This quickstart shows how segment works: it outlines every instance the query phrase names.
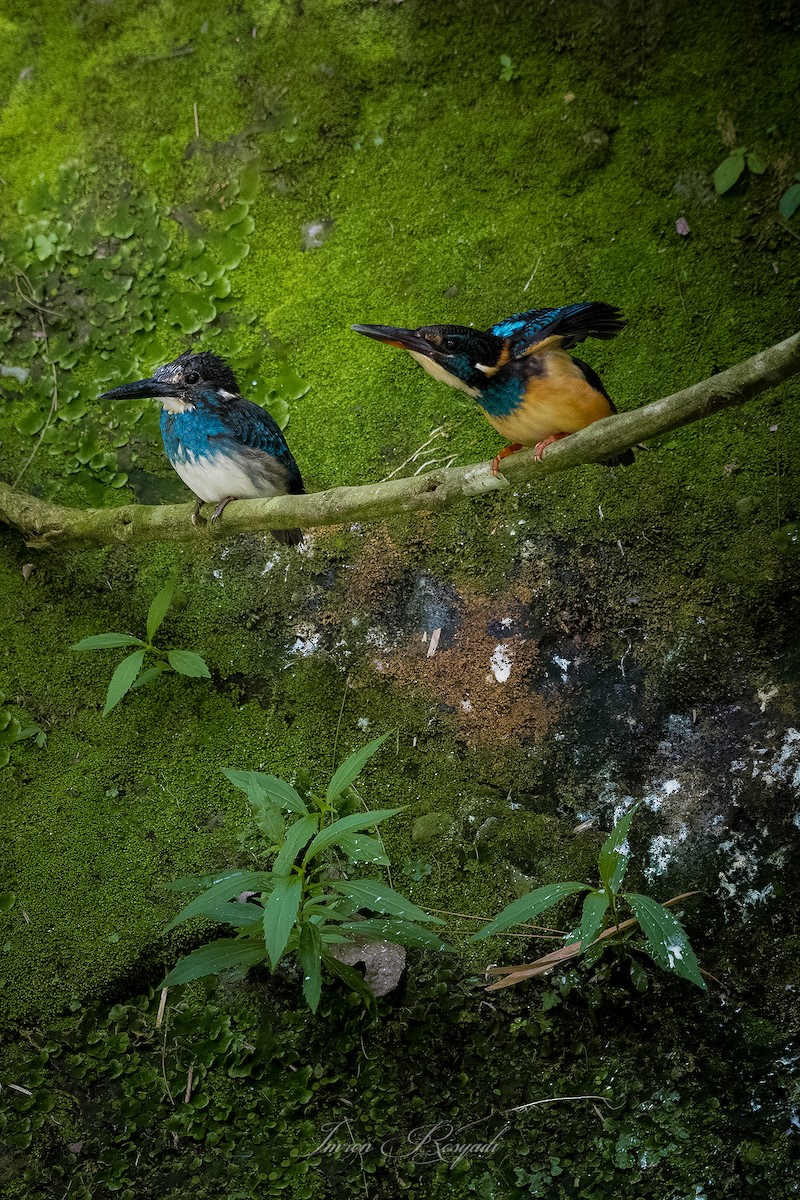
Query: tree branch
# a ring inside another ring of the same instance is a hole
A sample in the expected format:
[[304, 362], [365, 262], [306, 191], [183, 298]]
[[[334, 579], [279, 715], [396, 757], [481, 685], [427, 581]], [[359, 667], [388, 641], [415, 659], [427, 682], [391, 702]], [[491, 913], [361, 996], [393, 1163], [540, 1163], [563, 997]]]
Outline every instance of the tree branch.
[[0, 520], [20, 531], [33, 548], [92, 549], [115, 543], [138, 544], [163, 540], [210, 542], [223, 540], [238, 533], [378, 520], [406, 511], [437, 511], [468, 498], [507, 488], [513, 484], [535, 484], [552, 474], [613, 456], [646, 440], [707, 417], [720, 410], [742, 404], [800, 372], [800, 332], [725, 371], [677, 393], [634, 410], [603, 419], [548, 448], [540, 465], [535, 462], [533, 450], [521, 451], [503, 461], [503, 475], [495, 480], [487, 463], [436, 470], [420, 476], [355, 487], [341, 487], [300, 496], [283, 496], [268, 500], [235, 501], [226, 508], [223, 519], [195, 528], [190, 522], [191, 505], [150, 506], [128, 505], [119, 508], [82, 510], [51, 505], [0, 483]]

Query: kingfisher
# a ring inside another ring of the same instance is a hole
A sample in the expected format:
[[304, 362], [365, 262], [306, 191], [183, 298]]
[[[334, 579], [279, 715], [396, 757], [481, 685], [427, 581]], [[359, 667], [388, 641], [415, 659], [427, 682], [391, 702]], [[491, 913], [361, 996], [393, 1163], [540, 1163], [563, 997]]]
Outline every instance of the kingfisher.
[[[173, 361], [157, 369], [150, 378], [116, 387], [99, 397], [113, 400], [156, 398], [162, 402], [160, 425], [165, 452], [180, 478], [197, 497], [191, 520], [196, 525], [204, 502], [216, 503], [211, 519], [218, 520], [230, 500], [305, 493], [301, 474], [279, 426], [267, 411], [243, 397], [231, 366], [223, 359], [209, 352], [185, 352]], [[295, 547], [304, 540], [300, 529], [270, 531], [279, 542]]]
[[[501, 460], [525, 446], [534, 446], [537, 462], [547, 446], [617, 411], [597, 374], [588, 364], [566, 352], [589, 337], [610, 340], [626, 325], [618, 308], [602, 302], [582, 302], [559, 307], [534, 309], [511, 316], [482, 331], [467, 326], [439, 325], [408, 329], [376, 325], [352, 325], [356, 332], [408, 351], [432, 377], [473, 396], [494, 428], [510, 442], [491, 462], [492, 473], [497, 477]], [[634, 461], [630, 450], [603, 462], [607, 466], [627, 465]]]

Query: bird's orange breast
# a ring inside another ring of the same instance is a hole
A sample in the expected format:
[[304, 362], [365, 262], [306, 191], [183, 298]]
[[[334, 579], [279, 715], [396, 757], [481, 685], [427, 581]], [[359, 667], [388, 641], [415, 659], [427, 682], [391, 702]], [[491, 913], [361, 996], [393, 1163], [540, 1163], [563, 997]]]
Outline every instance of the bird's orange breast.
[[510, 413], [505, 415], [485, 414], [495, 429], [510, 442], [533, 445], [557, 433], [573, 433], [604, 417], [611, 415], [613, 410], [607, 398], [593, 388], [567, 353], [559, 350], [552, 350], [543, 355], [545, 369], [541, 375], [533, 375], [527, 380], [523, 401]]

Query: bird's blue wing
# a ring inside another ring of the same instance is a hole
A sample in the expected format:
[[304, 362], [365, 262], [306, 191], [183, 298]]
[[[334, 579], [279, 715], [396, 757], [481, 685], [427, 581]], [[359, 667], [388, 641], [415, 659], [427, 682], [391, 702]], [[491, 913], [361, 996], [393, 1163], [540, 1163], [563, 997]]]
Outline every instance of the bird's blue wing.
[[287, 490], [291, 492], [303, 492], [303, 487], [300, 472], [279, 426], [268, 412], [252, 402], [240, 397], [224, 402], [224, 432], [213, 435], [214, 439], [224, 443], [226, 441], [269, 456], [282, 464], [287, 471]]
[[569, 349], [589, 337], [594, 337], [606, 340], [614, 337], [625, 325], [619, 310], [610, 305], [600, 302], [585, 302], [554, 308], [533, 309], [510, 317], [494, 325], [486, 332], [508, 340], [512, 358], [520, 358], [535, 351], [536, 347], [549, 337], [560, 336], [562, 348]]

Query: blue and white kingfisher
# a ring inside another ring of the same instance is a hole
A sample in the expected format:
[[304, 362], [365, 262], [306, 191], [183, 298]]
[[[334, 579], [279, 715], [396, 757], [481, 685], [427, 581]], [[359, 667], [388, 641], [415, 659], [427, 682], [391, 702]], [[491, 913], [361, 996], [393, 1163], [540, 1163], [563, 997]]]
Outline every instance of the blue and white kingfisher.
[[[406, 350], [434, 378], [464, 391], [475, 399], [494, 428], [511, 443], [492, 460], [491, 469], [496, 477], [501, 460], [524, 446], [535, 446], [537, 462], [548, 445], [617, 411], [598, 376], [589, 365], [565, 352], [589, 337], [607, 340], [615, 337], [625, 325], [619, 310], [602, 302], [585, 302], [554, 308], [535, 309], [512, 316], [483, 331], [464, 326], [444, 325], [407, 329], [375, 325], [352, 325], [353, 331]], [[630, 450], [604, 462], [607, 466], [627, 465], [634, 460]]]
[[[211, 519], [217, 519], [231, 500], [304, 493], [302, 477], [282, 432], [268, 412], [242, 396], [234, 374], [227, 362], [214, 354], [185, 352], [173, 361], [157, 369], [150, 378], [117, 387], [99, 397], [114, 400], [156, 398], [162, 402], [160, 425], [166, 455], [182, 480], [197, 498], [191, 521], [196, 525], [204, 502], [217, 503]], [[301, 529], [270, 531], [279, 542], [293, 546], [303, 542]]]

